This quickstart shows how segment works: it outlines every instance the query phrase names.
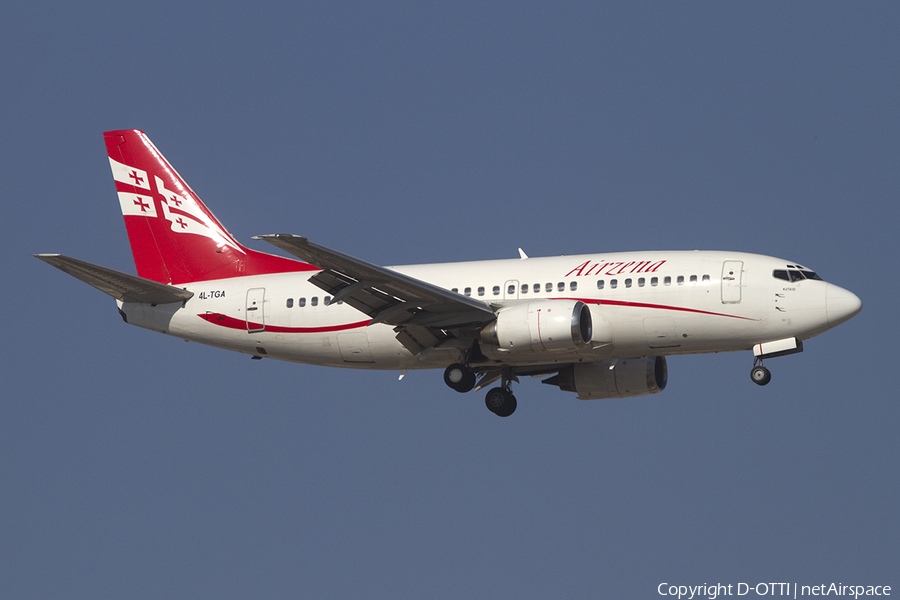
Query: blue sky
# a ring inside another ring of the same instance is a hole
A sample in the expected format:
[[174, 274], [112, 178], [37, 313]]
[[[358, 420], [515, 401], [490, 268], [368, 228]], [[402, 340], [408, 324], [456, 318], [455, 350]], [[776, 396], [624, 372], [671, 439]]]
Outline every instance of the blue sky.
[[[900, 585], [898, 505], [897, 301], [897, 199], [900, 192], [900, 7], [887, 3], [424, 3], [212, 4], [96, 2], [87, 6], [35, 2], [8, 7], [0, 24], [0, 175], [7, 216], [1, 220], [7, 357], [0, 365], [0, 594], [17, 598], [296, 598], [536, 598], [655, 597], [658, 584], [789, 582]], [[864, 300], [860, 316], [806, 344], [803, 354], [772, 360], [773, 383], [762, 389], [749, 382], [750, 353], [672, 357], [666, 392], [648, 398], [589, 402], [529, 380], [518, 387], [519, 411], [508, 420], [487, 413], [481, 394], [460, 395], [443, 385], [439, 371], [366, 373], [262, 361], [127, 327], [107, 297], [30, 257], [54, 251], [131, 273], [134, 269], [104, 150], [103, 130], [143, 128], [238, 240], [269, 252], [253, 235], [287, 231], [382, 265], [513, 257], [520, 246], [531, 256], [647, 249], [725, 249], [769, 254], [805, 264]]]

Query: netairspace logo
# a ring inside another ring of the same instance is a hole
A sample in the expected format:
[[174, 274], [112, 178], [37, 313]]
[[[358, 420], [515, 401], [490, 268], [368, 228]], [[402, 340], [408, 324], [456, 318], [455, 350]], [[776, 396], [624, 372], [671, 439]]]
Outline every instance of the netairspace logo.
[[786, 596], [796, 598], [807, 596], [840, 596], [856, 598], [870, 596], [891, 596], [891, 586], [884, 586], [844, 585], [840, 583], [813, 585], [799, 585], [795, 583], [758, 583], [754, 585], [745, 583], [729, 584], [675, 585], [664, 582], [658, 585], [657, 592], [662, 596], [671, 596], [680, 600], [684, 599], [691, 600], [695, 598], [706, 598], [713, 600], [721, 596], [745, 596], [752, 594], [759, 596]]

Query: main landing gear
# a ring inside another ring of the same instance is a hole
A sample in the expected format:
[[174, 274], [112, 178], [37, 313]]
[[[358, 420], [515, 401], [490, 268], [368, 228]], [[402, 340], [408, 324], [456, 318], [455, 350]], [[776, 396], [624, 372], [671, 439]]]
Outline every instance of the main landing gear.
[[[493, 388], [488, 391], [485, 398], [486, 407], [493, 413], [501, 417], [507, 417], [513, 414], [517, 407], [517, 401], [510, 389], [510, 382], [516, 378], [511, 373], [503, 375], [502, 386]], [[477, 378], [475, 372], [467, 366], [461, 363], [454, 363], [447, 367], [444, 373], [444, 382], [451, 388], [458, 392], [463, 393], [470, 391], [475, 387]]]
[[444, 382], [450, 387], [456, 391], [462, 393], [470, 391], [474, 388], [476, 381], [476, 374], [468, 367], [459, 363], [454, 363], [447, 367], [444, 373]]
[[751, 380], [758, 385], [763, 386], [769, 383], [771, 379], [771, 373], [767, 368], [763, 366], [761, 358], [757, 357], [754, 360], [754, 366], [751, 371]]
[[498, 416], [503, 417], [507, 417], [513, 414], [517, 407], [517, 401], [515, 397], [508, 388], [500, 387], [495, 387], [487, 392], [485, 400], [486, 408]]

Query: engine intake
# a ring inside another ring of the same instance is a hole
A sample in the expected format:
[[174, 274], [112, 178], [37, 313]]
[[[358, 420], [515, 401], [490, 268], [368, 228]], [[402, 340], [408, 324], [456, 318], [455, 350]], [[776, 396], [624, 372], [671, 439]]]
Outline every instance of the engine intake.
[[495, 321], [481, 331], [481, 340], [485, 343], [498, 346], [501, 351], [545, 353], [550, 352], [573, 351], [588, 347], [592, 336], [592, 322], [590, 310], [585, 303], [575, 300], [548, 300], [527, 303], [505, 308], [499, 312]]
[[564, 391], [577, 392], [579, 400], [633, 397], [661, 392], [667, 386], [667, 364], [664, 356], [626, 359], [621, 359], [614, 361], [607, 360], [595, 363], [579, 363], [567, 366], [557, 375], [542, 382], [557, 386]]

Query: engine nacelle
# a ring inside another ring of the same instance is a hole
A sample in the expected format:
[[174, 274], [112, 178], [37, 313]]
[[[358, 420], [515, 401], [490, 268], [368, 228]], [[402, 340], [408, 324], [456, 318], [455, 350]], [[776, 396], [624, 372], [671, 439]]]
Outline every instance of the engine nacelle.
[[623, 398], [658, 393], [665, 389], [667, 382], [667, 364], [664, 356], [611, 360], [594, 363], [576, 363], [561, 370], [558, 375], [542, 382], [552, 385], [556, 385], [562, 390], [576, 392], [580, 400], [596, 399]]
[[592, 323], [590, 310], [585, 303], [575, 300], [546, 300], [517, 305], [502, 309], [498, 314], [496, 321], [484, 328], [481, 333], [481, 338], [484, 343], [495, 345], [502, 351], [544, 353], [548, 352], [573, 351], [588, 347], [592, 336]]

